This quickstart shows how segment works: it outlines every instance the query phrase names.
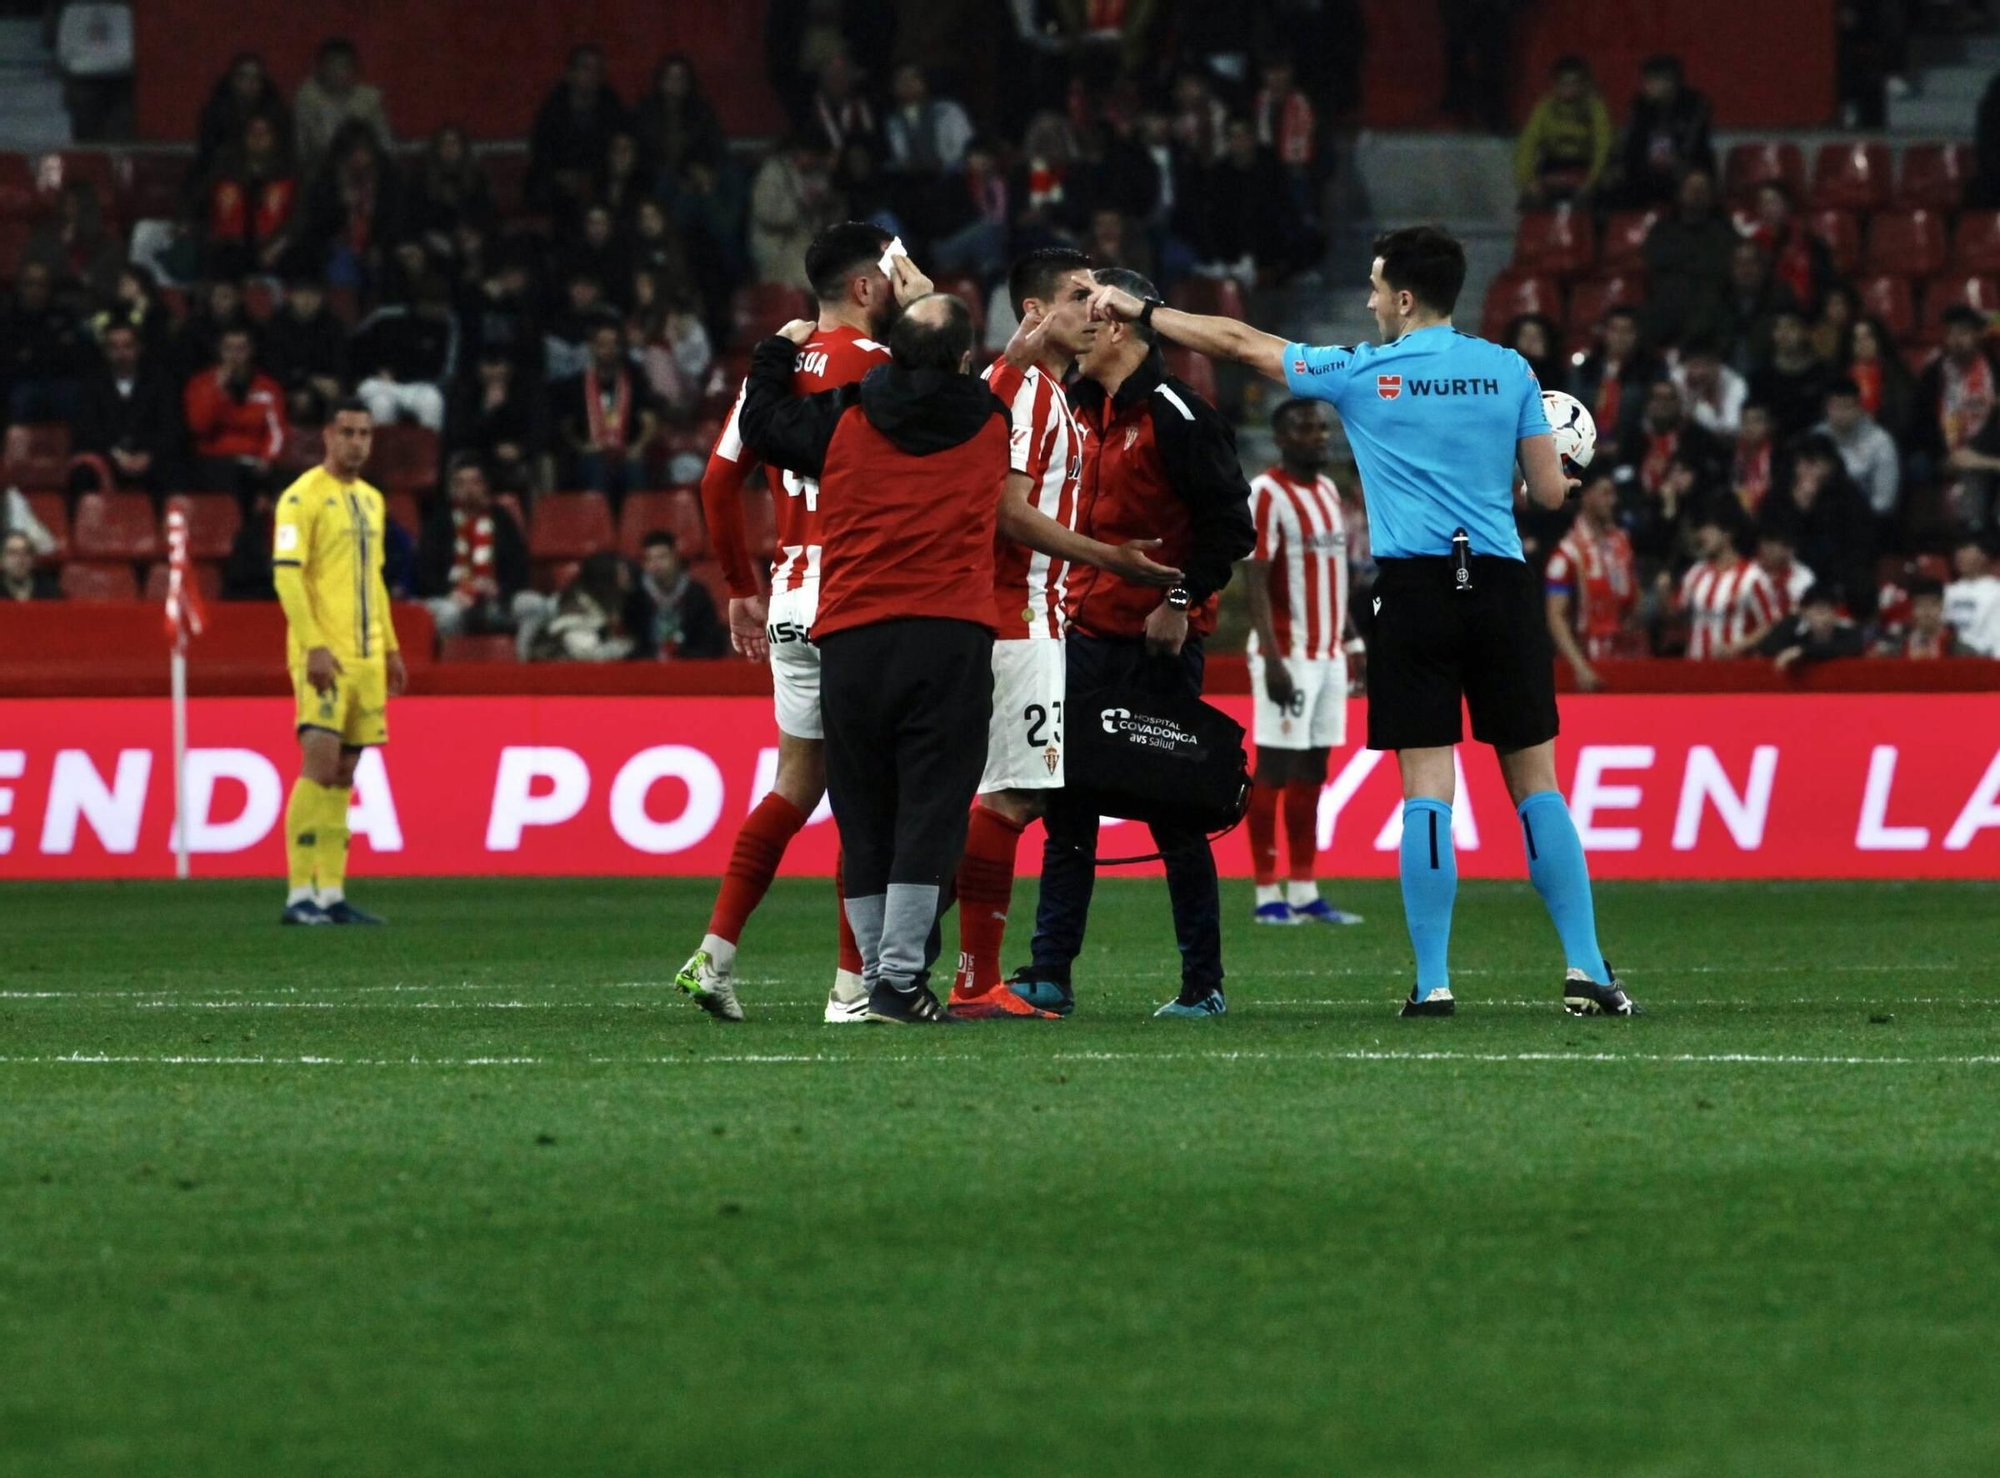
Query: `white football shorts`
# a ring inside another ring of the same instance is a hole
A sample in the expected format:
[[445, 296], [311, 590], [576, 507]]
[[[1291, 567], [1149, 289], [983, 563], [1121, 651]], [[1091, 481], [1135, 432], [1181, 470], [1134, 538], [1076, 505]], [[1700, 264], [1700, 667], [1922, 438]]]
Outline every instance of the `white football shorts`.
[[820, 653], [809, 637], [816, 614], [818, 587], [816, 581], [809, 581], [796, 590], [773, 591], [769, 599], [767, 628], [777, 724], [782, 732], [800, 739], [821, 740], [824, 736], [821, 703]]
[[1291, 704], [1284, 708], [1271, 701], [1265, 686], [1265, 658], [1253, 652], [1247, 661], [1254, 704], [1253, 737], [1256, 747], [1286, 750], [1333, 749], [1345, 744], [1348, 689], [1347, 665], [1344, 656], [1317, 659], [1291, 658], [1284, 659], [1295, 686]]
[[993, 700], [988, 736], [986, 766], [979, 785], [979, 794], [1003, 790], [1046, 790], [1063, 788], [1064, 778], [1062, 736], [1066, 675], [1064, 642], [1058, 639], [1025, 638], [994, 641], [992, 652]]

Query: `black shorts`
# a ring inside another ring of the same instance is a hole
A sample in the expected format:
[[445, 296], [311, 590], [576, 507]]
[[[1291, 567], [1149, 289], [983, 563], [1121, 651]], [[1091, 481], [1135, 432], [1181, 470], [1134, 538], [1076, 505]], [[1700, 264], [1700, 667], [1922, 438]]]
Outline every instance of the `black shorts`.
[[1462, 741], [1461, 702], [1470, 711], [1474, 738], [1508, 752], [1552, 740], [1558, 733], [1553, 647], [1546, 624], [1543, 590], [1532, 569], [1520, 560], [1474, 555], [1469, 592], [1456, 589], [1454, 562], [1446, 557], [1381, 559], [1371, 596], [1372, 630], [1367, 641], [1368, 748], [1382, 750], [1451, 746]]

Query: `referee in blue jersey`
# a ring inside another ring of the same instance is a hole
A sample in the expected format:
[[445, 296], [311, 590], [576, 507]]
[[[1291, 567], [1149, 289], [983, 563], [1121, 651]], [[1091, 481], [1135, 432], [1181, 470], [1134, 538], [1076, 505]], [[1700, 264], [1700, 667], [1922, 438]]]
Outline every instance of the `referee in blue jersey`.
[[1573, 490], [1557, 454], [1533, 373], [1518, 353], [1454, 330], [1450, 319], [1467, 272], [1463, 245], [1441, 229], [1418, 226], [1377, 238], [1368, 297], [1383, 343], [1348, 347], [1293, 344], [1230, 319], [1188, 314], [1110, 287], [1099, 288], [1092, 306], [1101, 317], [1147, 323], [1168, 340], [1254, 368], [1301, 397], [1329, 402], [1341, 417], [1361, 475], [1378, 574], [1368, 669], [1368, 747], [1397, 752], [1405, 796], [1399, 873], [1417, 973], [1403, 1016], [1452, 1015], [1447, 956], [1457, 879], [1451, 820], [1455, 780], [1452, 748], [1462, 740], [1461, 705], [1470, 711], [1475, 739], [1493, 746], [1520, 817], [1530, 877], [1552, 916], [1568, 960], [1562, 1002], [1574, 1015], [1638, 1015], [1639, 1009], [1617, 982], [1599, 947], [1586, 859], [1555, 776], [1554, 741], [1559, 728], [1551, 646], [1538, 584], [1525, 562], [1512, 508], [1517, 464], [1534, 502], [1554, 510]]

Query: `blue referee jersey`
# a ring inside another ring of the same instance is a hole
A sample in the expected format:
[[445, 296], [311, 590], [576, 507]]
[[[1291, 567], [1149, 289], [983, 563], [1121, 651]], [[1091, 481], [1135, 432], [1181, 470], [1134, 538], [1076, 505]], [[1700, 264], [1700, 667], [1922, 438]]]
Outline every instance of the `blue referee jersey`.
[[1362, 479], [1373, 554], [1389, 558], [1450, 555], [1455, 530], [1466, 529], [1473, 554], [1523, 559], [1514, 510], [1518, 440], [1551, 431], [1534, 374], [1519, 353], [1441, 325], [1411, 331], [1390, 345], [1312, 346], [1292, 342], [1284, 352], [1286, 382], [1294, 395], [1333, 404], [1341, 418]]

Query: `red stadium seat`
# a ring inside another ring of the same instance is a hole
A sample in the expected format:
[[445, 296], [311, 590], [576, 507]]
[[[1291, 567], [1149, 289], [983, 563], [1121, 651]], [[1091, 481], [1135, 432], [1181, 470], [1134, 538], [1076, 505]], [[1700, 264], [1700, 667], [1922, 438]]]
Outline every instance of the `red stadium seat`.
[[132, 567], [127, 563], [93, 563], [72, 561], [63, 566], [59, 579], [63, 596], [69, 600], [99, 602], [130, 602], [137, 600], [139, 592]]
[[1968, 306], [1989, 317], [2000, 312], [2000, 279], [1992, 276], [1954, 276], [1934, 280], [1925, 291], [1919, 338], [1927, 345], [1943, 340], [1943, 314], [1948, 308], [1958, 305]]
[[542, 497], [533, 504], [529, 527], [529, 548], [534, 559], [547, 561], [580, 560], [598, 551], [613, 548], [616, 541], [609, 507], [602, 494], [587, 491], [554, 493]]
[[1853, 212], [1836, 209], [1810, 211], [1806, 218], [1807, 230], [1828, 248], [1835, 272], [1842, 276], [1852, 275], [1861, 258], [1861, 233], [1858, 219]]
[[1892, 179], [1892, 157], [1887, 145], [1874, 142], [1843, 142], [1823, 145], [1816, 156], [1813, 173], [1812, 203], [1819, 208], [1842, 208], [1870, 211], [1886, 207], [1890, 198]]
[[1954, 272], [1973, 273], [2000, 272], [2000, 210], [1967, 211], [1960, 216], [1954, 236], [1951, 267]]
[[1179, 346], [1168, 346], [1165, 350], [1166, 362], [1171, 373], [1182, 380], [1213, 407], [1217, 400], [1217, 389], [1214, 368], [1207, 356], [1199, 352]]
[[1234, 278], [1191, 276], [1182, 279], [1167, 295], [1170, 305], [1183, 311], [1242, 319], [1247, 317], [1243, 293]]
[[1597, 259], [1595, 234], [1589, 214], [1565, 207], [1549, 211], [1528, 212], [1521, 216], [1516, 236], [1512, 270], [1525, 274], [1543, 274], [1570, 279], [1589, 271]]
[[444, 638], [438, 659], [443, 662], [497, 662], [510, 663], [518, 660], [515, 638], [504, 634], [490, 635], [460, 635]]
[[321, 429], [293, 427], [288, 430], [277, 461], [279, 467], [292, 471], [303, 471], [319, 464], [324, 459], [324, 438]]
[[414, 539], [421, 533], [422, 518], [418, 499], [414, 493], [399, 490], [385, 493], [385, 515], [389, 522], [396, 524]]
[[62, 423], [21, 423], [8, 427], [5, 441], [4, 476], [8, 483], [26, 489], [52, 489], [67, 487], [70, 450], [69, 426]]
[[1612, 307], [1621, 305], [1636, 306], [1644, 304], [1646, 296], [1645, 279], [1639, 272], [1609, 274], [1577, 283], [1571, 292], [1568, 315], [1570, 348], [1593, 345], [1603, 317]]
[[0, 218], [21, 221], [31, 220], [40, 212], [43, 203], [38, 194], [34, 171], [26, 157], [12, 153], [0, 153]]
[[1519, 315], [1533, 313], [1547, 316], [1560, 327], [1565, 317], [1561, 289], [1554, 279], [1543, 276], [1523, 276], [1504, 272], [1489, 288], [1483, 311], [1481, 335], [1490, 339], [1499, 339], [1508, 322]]
[[1880, 318], [1899, 341], [1908, 340], [1916, 331], [1916, 320], [1910, 280], [1899, 276], [1879, 276], [1857, 280], [1855, 286], [1863, 314]]
[[1976, 157], [1972, 146], [1962, 143], [1916, 143], [1904, 148], [1896, 193], [1896, 203], [1904, 207], [1954, 211], [1962, 204], [1965, 182], [1976, 172]]
[[1904, 212], [1884, 211], [1872, 216], [1863, 263], [1864, 272], [1923, 278], [1944, 270], [1947, 254], [1943, 219], [1934, 212], [1920, 209]]
[[32, 237], [35, 227], [29, 221], [0, 219], [0, 280], [11, 281], [17, 276], [27, 243]]
[[72, 528], [73, 546], [78, 557], [85, 559], [151, 560], [158, 557], [162, 551], [150, 497], [137, 493], [88, 493], [78, 498]]
[[544, 593], [557, 594], [572, 581], [580, 566], [579, 560], [538, 560], [534, 562], [532, 587]]
[[971, 317], [975, 333], [983, 333], [986, 317], [986, 297], [976, 277], [964, 274], [943, 276], [935, 281], [935, 290], [957, 296], [967, 307]]
[[[198, 593], [205, 601], [214, 602], [222, 599], [222, 579], [220, 566], [212, 562], [197, 562], [190, 565], [190, 574]], [[154, 564], [149, 568], [144, 589], [144, 599], [150, 602], [165, 602], [170, 576], [170, 567], [163, 561]]]
[[1643, 250], [1645, 242], [1653, 227], [1664, 215], [1656, 209], [1640, 212], [1636, 211], [1616, 213], [1608, 219], [1601, 241], [1600, 271], [1609, 273], [1643, 266]]
[[726, 577], [720, 564], [713, 561], [704, 561], [688, 566], [688, 575], [707, 589], [714, 603], [716, 610], [726, 623], [729, 595]]
[[705, 558], [710, 547], [698, 490], [691, 488], [667, 489], [627, 493], [620, 511], [618, 548], [628, 559], [642, 558], [644, 538], [653, 532], [663, 530], [673, 535], [684, 561], [693, 561]]
[[376, 427], [370, 458], [362, 471], [364, 477], [386, 492], [411, 492], [430, 489], [439, 484], [439, 436], [428, 428], [411, 423], [397, 423]]
[[55, 547], [47, 558], [54, 560], [67, 559], [71, 553], [70, 524], [66, 494], [54, 491], [30, 491], [23, 493], [32, 512], [53, 539]]
[[747, 545], [752, 555], [761, 561], [768, 561], [776, 553], [777, 541], [774, 498], [768, 483], [769, 473], [764, 482], [745, 487], [742, 494]]
[[[204, 493], [175, 495], [167, 500], [167, 510], [179, 509], [187, 516], [189, 528], [189, 554], [195, 560], [219, 560], [229, 557], [241, 524], [239, 505], [233, 495]], [[163, 546], [165, 537], [163, 523], [162, 532]]]
[[1725, 159], [1723, 189], [1726, 200], [1741, 204], [1750, 204], [1761, 184], [1775, 180], [1785, 185], [1796, 201], [1804, 196], [1805, 172], [1803, 157], [1797, 145], [1790, 142], [1738, 143], [1731, 147]]
[[126, 154], [117, 161], [119, 218], [127, 223], [152, 218], [172, 218], [180, 212], [182, 184], [192, 164], [192, 155], [184, 152], [147, 152]]
[[802, 289], [786, 283], [758, 283], [738, 288], [732, 298], [732, 314], [738, 344], [747, 344], [774, 333], [788, 321], [812, 316], [810, 296]]

